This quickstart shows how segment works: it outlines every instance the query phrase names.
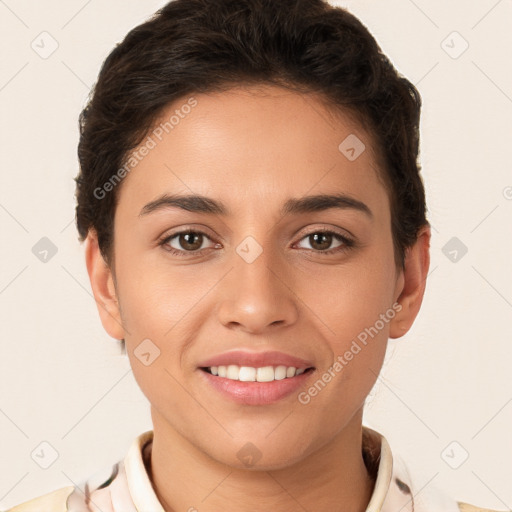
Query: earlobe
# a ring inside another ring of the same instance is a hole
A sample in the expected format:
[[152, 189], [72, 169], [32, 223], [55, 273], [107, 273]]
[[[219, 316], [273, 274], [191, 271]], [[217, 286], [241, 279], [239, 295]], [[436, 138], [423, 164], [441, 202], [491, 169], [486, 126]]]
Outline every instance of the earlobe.
[[85, 251], [86, 265], [94, 298], [96, 302], [102, 325], [110, 336], [119, 340], [124, 338], [124, 330], [122, 324], [118, 300], [113, 280], [112, 272], [106, 263], [100, 251], [96, 233], [93, 229], [90, 229], [85, 244]]
[[416, 241], [414, 245], [408, 249], [405, 260], [405, 267], [399, 280], [402, 290], [396, 301], [401, 305], [401, 310], [396, 315], [390, 323], [389, 338], [398, 338], [404, 335], [411, 327], [420, 309], [422, 302], [426, 286], [426, 280], [428, 273], [430, 262], [430, 243], [431, 233], [430, 226], [426, 225], [420, 230]]

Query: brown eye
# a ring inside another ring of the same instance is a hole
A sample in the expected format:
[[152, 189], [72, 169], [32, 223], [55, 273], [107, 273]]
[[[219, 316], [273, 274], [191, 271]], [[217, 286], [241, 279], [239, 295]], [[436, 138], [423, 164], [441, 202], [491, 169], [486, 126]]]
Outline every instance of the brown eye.
[[312, 247], [318, 250], [323, 251], [329, 249], [331, 244], [333, 240], [333, 235], [328, 233], [321, 232], [319, 233], [310, 234], [308, 239]]
[[[315, 231], [302, 238], [302, 240], [307, 240], [314, 252], [325, 254], [329, 254], [337, 252], [341, 252], [350, 248], [354, 245], [354, 242], [350, 239], [335, 232], [331, 231]], [[330, 247], [335, 240], [341, 241], [338, 245], [331, 249]]]
[[203, 235], [199, 233], [193, 232], [189, 232], [185, 233], [178, 234], [178, 244], [183, 248], [187, 250], [191, 250], [192, 251], [200, 249], [202, 244], [203, 239]]
[[200, 231], [195, 231], [189, 230], [187, 231], [182, 231], [171, 235], [162, 240], [159, 244], [161, 246], [167, 251], [175, 255], [184, 256], [188, 253], [199, 253], [205, 247], [202, 247], [205, 239], [210, 240], [210, 238], [204, 233]]

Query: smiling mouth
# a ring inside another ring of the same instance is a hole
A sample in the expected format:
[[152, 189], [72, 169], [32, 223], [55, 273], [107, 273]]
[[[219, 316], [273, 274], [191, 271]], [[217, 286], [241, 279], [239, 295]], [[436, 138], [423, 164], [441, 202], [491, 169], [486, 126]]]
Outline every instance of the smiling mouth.
[[299, 369], [295, 367], [282, 365], [276, 366], [255, 367], [232, 365], [227, 365], [223, 366], [200, 367], [201, 370], [214, 376], [224, 378], [231, 380], [246, 382], [270, 382], [280, 380], [290, 379], [297, 376], [314, 371], [314, 367], [303, 368]]

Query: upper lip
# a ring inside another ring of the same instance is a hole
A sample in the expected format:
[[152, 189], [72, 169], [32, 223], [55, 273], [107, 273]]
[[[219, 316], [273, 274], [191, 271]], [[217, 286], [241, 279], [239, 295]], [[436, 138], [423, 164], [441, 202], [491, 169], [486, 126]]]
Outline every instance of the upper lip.
[[214, 356], [200, 363], [198, 367], [226, 366], [233, 365], [253, 367], [276, 366], [291, 366], [300, 369], [306, 369], [314, 366], [312, 363], [306, 360], [278, 351], [253, 352], [238, 350], [234, 350]]

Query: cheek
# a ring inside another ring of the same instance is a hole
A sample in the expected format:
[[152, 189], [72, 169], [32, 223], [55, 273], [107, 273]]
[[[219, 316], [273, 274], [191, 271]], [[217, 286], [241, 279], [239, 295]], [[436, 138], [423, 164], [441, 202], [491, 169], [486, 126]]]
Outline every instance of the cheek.
[[[119, 253], [124, 255], [118, 259], [117, 271], [121, 308], [125, 327], [128, 332], [139, 336], [162, 338], [176, 322], [185, 315], [188, 309], [198, 300], [199, 288], [197, 281], [185, 279], [179, 267], [172, 268], [166, 264], [164, 257], [156, 258], [134, 252], [127, 251], [120, 248]], [[159, 251], [156, 249], [151, 253]]]
[[[392, 306], [394, 289], [394, 282], [392, 268], [386, 262], [368, 259], [366, 264], [354, 264], [353, 266], [332, 271], [318, 282], [320, 286], [312, 287], [311, 282], [304, 284], [302, 293], [298, 295], [304, 297], [306, 302], [328, 328], [323, 331], [331, 337], [339, 340], [340, 348], [349, 340], [356, 337], [361, 331], [372, 326], [384, 315], [389, 311]], [[383, 330], [387, 332], [388, 326], [387, 321]], [[382, 329], [380, 321], [378, 326]], [[393, 310], [387, 314], [393, 314]]]
[[304, 286], [302, 297], [309, 297], [304, 301], [313, 305], [312, 309], [321, 320], [317, 324], [325, 338], [331, 360], [326, 362], [326, 366], [337, 363], [333, 370], [336, 375], [330, 386], [329, 398], [325, 395], [326, 400], [338, 401], [338, 396], [343, 396], [352, 406], [362, 403], [372, 387], [380, 371], [386, 351], [390, 323], [396, 313], [393, 307], [394, 279], [394, 265], [391, 248], [387, 250], [374, 248], [365, 252], [364, 256], [354, 261], [353, 265], [341, 266], [320, 281], [326, 284], [314, 294], [310, 284]]

